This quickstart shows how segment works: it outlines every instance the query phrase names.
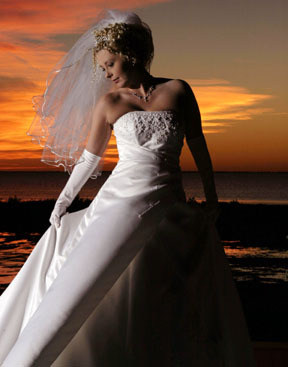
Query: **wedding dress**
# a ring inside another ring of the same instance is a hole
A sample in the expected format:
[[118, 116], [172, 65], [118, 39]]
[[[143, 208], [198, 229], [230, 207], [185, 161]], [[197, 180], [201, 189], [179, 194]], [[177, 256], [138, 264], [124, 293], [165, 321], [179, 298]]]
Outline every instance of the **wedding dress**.
[[214, 225], [199, 206], [186, 204], [179, 165], [179, 158], [183, 144], [184, 129], [176, 112], [169, 110], [158, 111], [132, 111], [121, 116], [113, 126], [120, 158], [117, 165], [88, 208], [63, 216], [60, 228], [50, 226], [41, 238], [20, 271], [0, 298], [0, 362], [3, 367], [49, 366], [58, 367], [171, 366], [216, 367], [220, 366], [243, 367], [254, 366], [249, 337], [240, 302], [224, 252]]

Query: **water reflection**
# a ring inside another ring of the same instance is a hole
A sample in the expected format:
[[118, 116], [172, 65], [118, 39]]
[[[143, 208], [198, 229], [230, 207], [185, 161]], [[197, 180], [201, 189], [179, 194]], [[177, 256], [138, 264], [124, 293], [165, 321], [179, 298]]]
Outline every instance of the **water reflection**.
[[14, 233], [6, 232], [0, 232], [0, 285], [8, 285], [12, 280], [22, 266], [40, 237], [40, 233], [31, 233], [25, 234], [25, 237], [23, 239], [23, 235], [19, 236]]
[[226, 255], [228, 259], [234, 278], [238, 281], [257, 281], [262, 283], [277, 284], [283, 282], [288, 282], [287, 264], [288, 254], [287, 249], [280, 248], [280, 249], [275, 248], [250, 246], [242, 246], [239, 241], [222, 241]]
[[[234, 279], [239, 282], [244, 281], [257, 281], [263, 283], [277, 284], [284, 282], [288, 282], [287, 269], [287, 265], [288, 253], [287, 249], [272, 249], [268, 247], [245, 246], [241, 245], [240, 241], [222, 241], [226, 255], [230, 264]], [[7, 232], [0, 232], [0, 286], [5, 288], [12, 280], [22, 266], [35, 245], [42, 235], [37, 233], [29, 233], [20, 236], [15, 233]]]

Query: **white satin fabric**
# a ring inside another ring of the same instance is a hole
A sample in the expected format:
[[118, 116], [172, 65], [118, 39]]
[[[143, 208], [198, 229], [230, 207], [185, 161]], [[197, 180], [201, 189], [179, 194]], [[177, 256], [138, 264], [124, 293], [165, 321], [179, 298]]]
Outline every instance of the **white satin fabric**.
[[46, 231], [15, 278], [0, 298], [0, 366], [9, 367], [43, 366], [66, 367], [163, 366], [167, 367], [186, 366], [208, 367], [229, 366], [233, 367], [254, 366], [250, 342], [239, 299], [226, 258], [214, 225], [208, 221], [201, 208], [186, 205], [178, 159], [183, 145], [184, 129], [174, 111], [134, 111], [121, 116], [114, 125], [120, 159], [112, 173], [88, 208], [63, 216], [59, 230], [52, 226]]

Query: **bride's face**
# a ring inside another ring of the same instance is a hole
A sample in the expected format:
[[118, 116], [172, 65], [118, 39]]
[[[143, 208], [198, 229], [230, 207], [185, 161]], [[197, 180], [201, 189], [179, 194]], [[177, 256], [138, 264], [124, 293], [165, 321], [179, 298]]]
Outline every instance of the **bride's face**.
[[106, 78], [112, 80], [117, 88], [124, 87], [128, 85], [129, 77], [131, 73], [131, 69], [129, 68], [129, 64], [124, 60], [122, 56], [111, 53], [107, 50], [104, 49], [97, 52], [96, 57], [97, 62], [99, 66], [104, 73]]

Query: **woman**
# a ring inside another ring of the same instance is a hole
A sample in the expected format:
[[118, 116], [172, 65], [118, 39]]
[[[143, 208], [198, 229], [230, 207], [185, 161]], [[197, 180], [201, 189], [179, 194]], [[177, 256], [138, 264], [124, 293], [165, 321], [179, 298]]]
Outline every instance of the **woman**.
[[[135, 14], [113, 10], [101, 15], [98, 21], [72, 48], [45, 93], [37, 113], [41, 118], [32, 125], [30, 132], [40, 143], [44, 135], [46, 140], [42, 160], [49, 164], [62, 165], [68, 170], [75, 166], [67, 183], [57, 200], [50, 218], [51, 226], [42, 237], [21, 270], [0, 299], [1, 333], [0, 356], [1, 366], [136, 366], [253, 366], [253, 360], [248, 335], [239, 300], [226, 259], [213, 223], [217, 215], [217, 200], [211, 162], [203, 134], [197, 103], [189, 85], [183, 81], [153, 77], [149, 72], [154, 50], [150, 28]], [[99, 164], [111, 135], [112, 129], [116, 137], [120, 159], [112, 173], [88, 208], [68, 215], [66, 210], [89, 177], [99, 174]], [[191, 208], [185, 202], [179, 161], [184, 135], [199, 170], [203, 181], [207, 203], [205, 213], [200, 207]], [[89, 54], [93, 56], [95, 75], [93, 89], [87, 90], [93, 71]], [[91, 33], [95, 44], [91, 48]]]

